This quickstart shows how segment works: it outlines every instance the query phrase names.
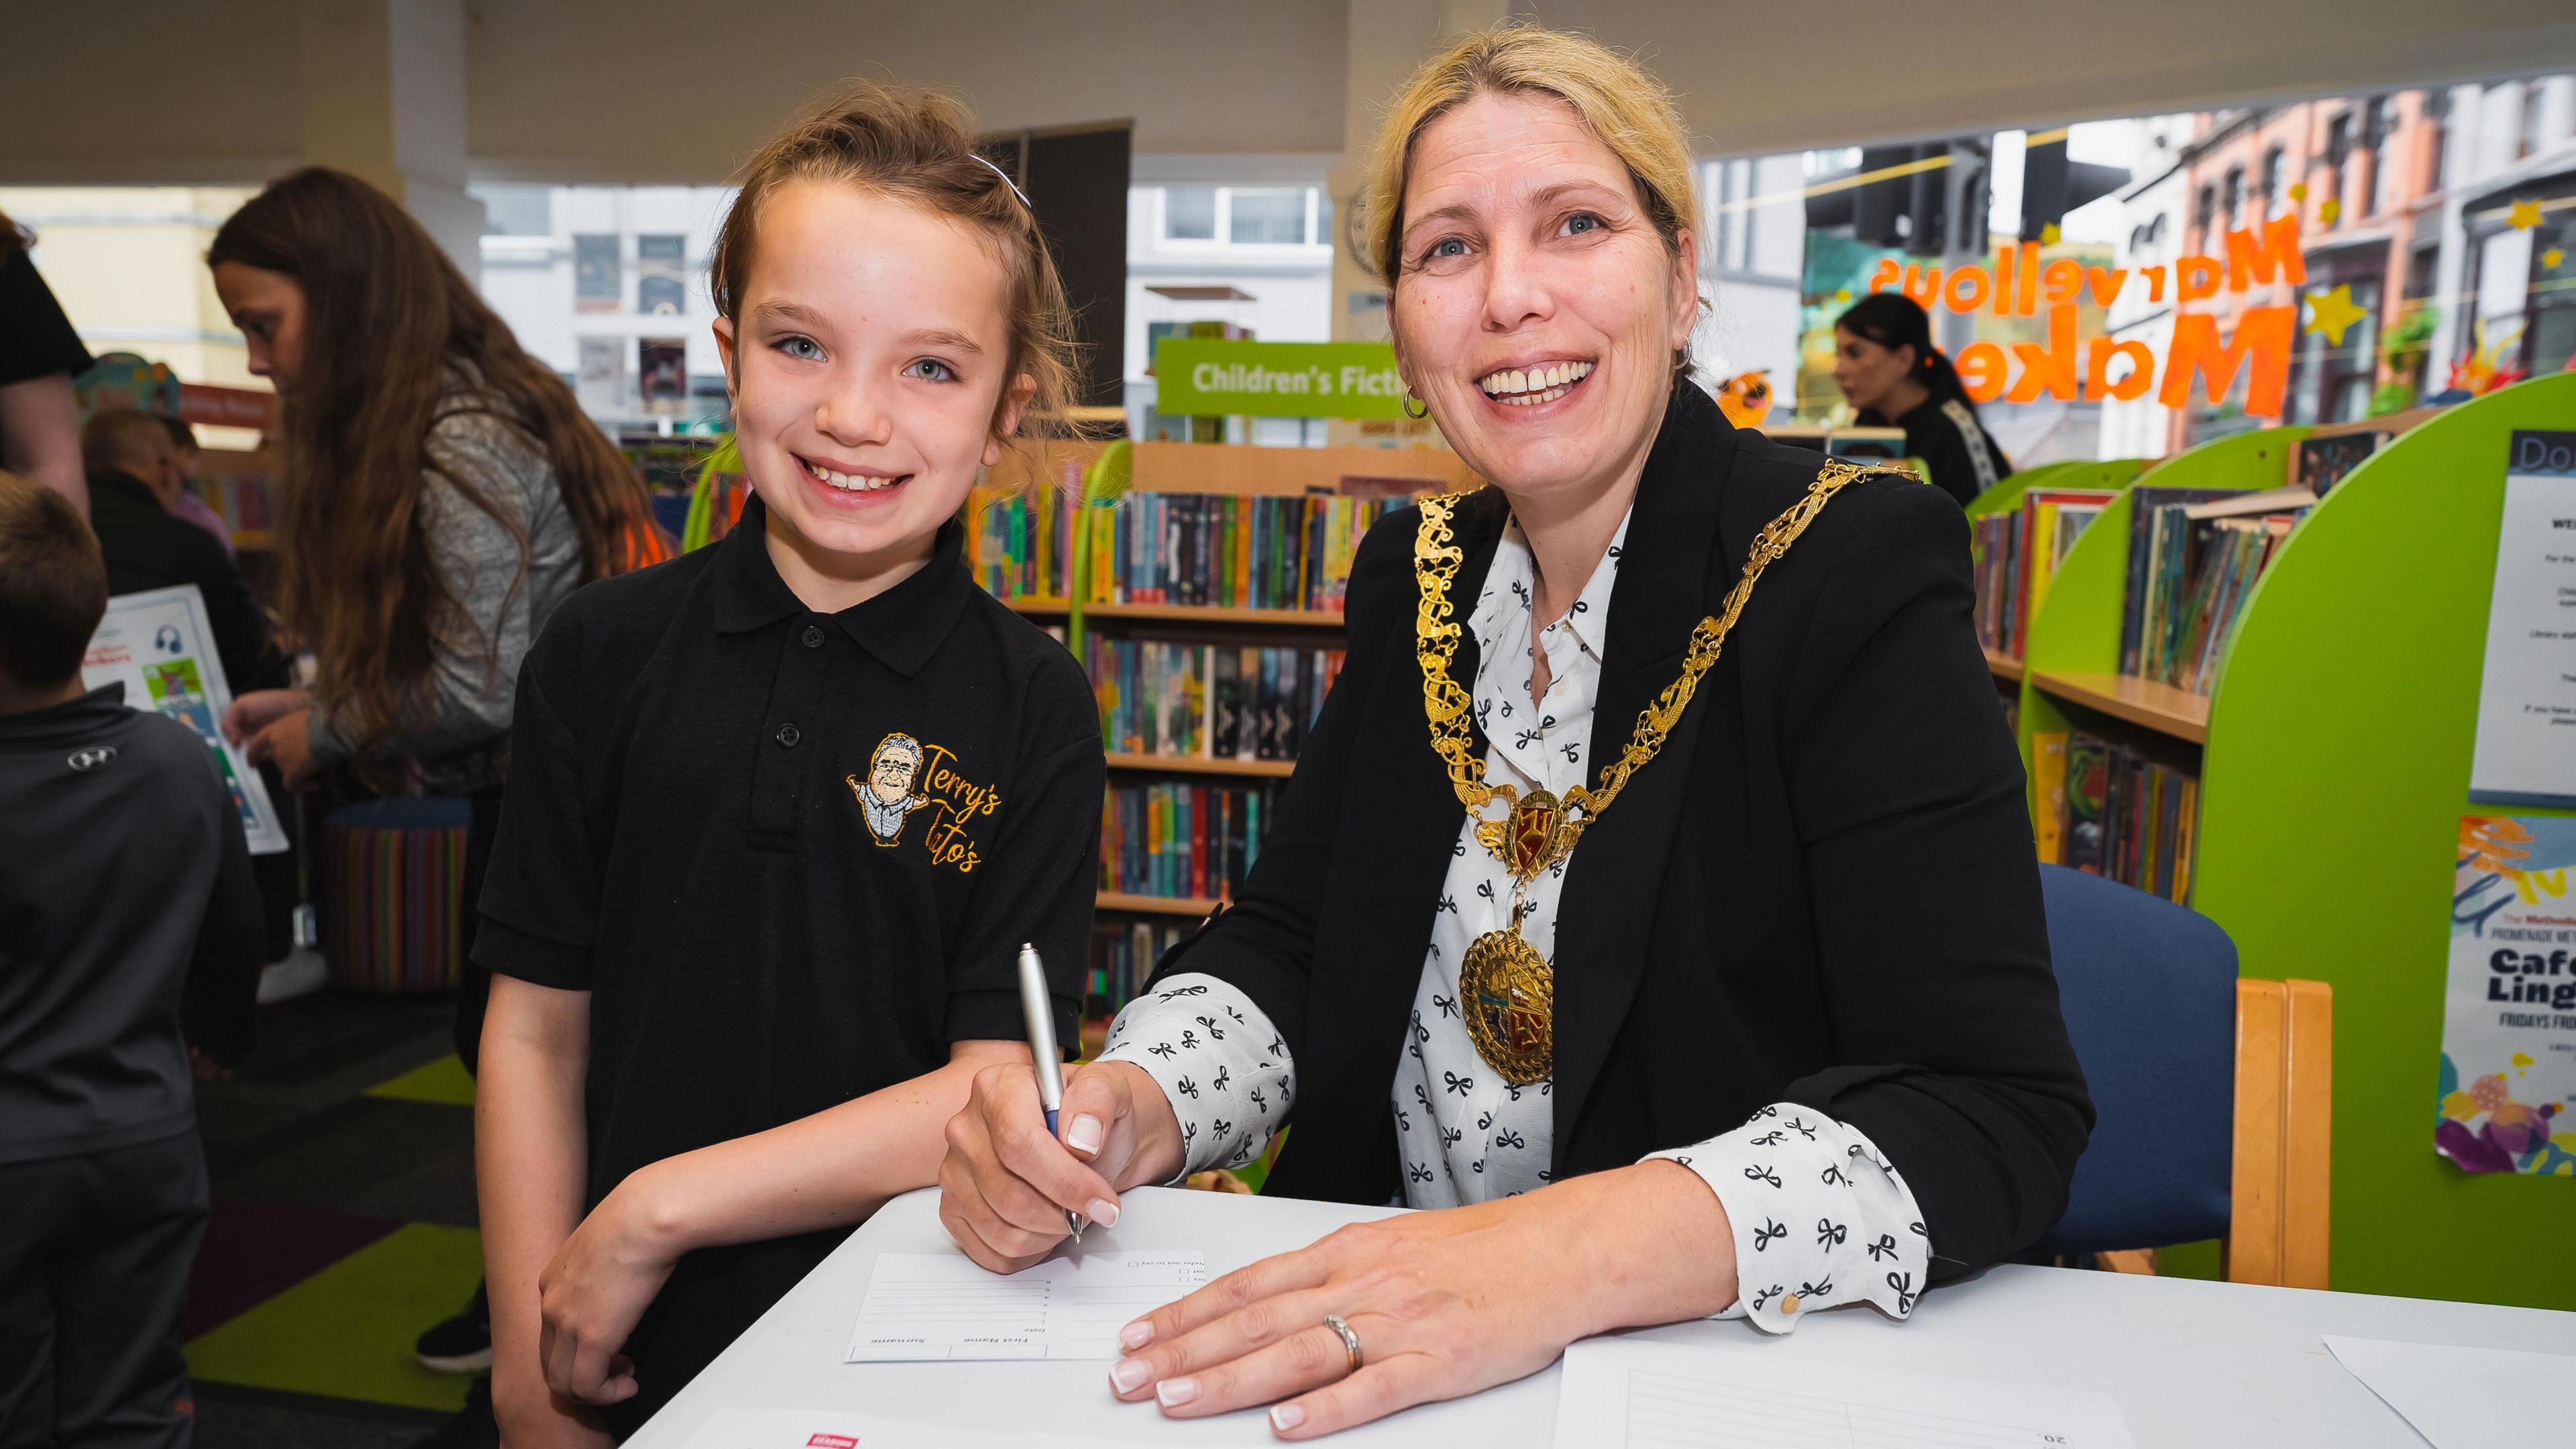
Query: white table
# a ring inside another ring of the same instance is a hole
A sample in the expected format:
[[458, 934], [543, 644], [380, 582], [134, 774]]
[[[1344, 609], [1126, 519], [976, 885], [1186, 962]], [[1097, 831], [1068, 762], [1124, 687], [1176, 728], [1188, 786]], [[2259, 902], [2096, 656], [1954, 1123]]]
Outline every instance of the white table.
[[[2320, 1333], [2576, 1355], [2576, 1313], [2008, 1266], [1926, 1294], [1909, 1323], [1898, 1324], [1863, 1306], [1821, 1313], [1776, 1340], [1741, 1322], [1700, 1322], [1651, 1330], [1646, 1337], [1748, 1354], [2098, 1389], [2117, 1401], [2139, 1446], [2300, 1445], [2421, 1449], [2424, 1441], [2329, 1355]], [[836, 1409], [943, 1426], [1124, 1437], [1145, 1443], [1275, 1445], [1259, 1411], [1199, 1421], [1166, 1421], [1152, 1404], [1119, 1404], [1108, 1393], [1105, 1361], [846, 1364], [842, 1359], [878, 1252], [955, 1251], [937, 1220], [934, 1189], [900, 1197], [858, 1230], [629, 1442], [639, 1449], [675, 1449], [720, 1406]], [[1387, 1216], [1394, 1210], [1172, 1190], [1132, 1190], [1118, 1228], [1085, 1233], [1090, 1250], [1203, 1249], [1212, 1275], [1309, 1243], [1342, 1223]], [[1553, 1441], [1559, 1370], [1553, 1368], [1465, 1400], [1416, 1409], [1329, 1441], [1338, 1445], [1474, 1445], [1481, 1449], [1543, 1449]]]

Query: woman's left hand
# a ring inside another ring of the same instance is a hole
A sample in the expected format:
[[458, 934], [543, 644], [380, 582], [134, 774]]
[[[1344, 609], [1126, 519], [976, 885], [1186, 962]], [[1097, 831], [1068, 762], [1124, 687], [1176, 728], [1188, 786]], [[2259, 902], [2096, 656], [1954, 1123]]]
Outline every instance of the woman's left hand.
[[545, 1382], [553, 1391], [578, 1402], [599, 1405], [618, 1403], [638, 1392], [632, 1363], [619, 1351], [671, 1273], [679, 1256], [655, 1228], [649, 1189], [637, 1175], [624, 1182], [580, 1223], [539, 1277], [542, 1320], [539, 1349]]
[[300, 710], [283, 716], [268, 724], [250, 739], [244, 754], [253, 765], [275, 762], [287, 789], [300, 792], [310, 787], [322, 772], [323, 766], [311, 750], [309, 734], [310, 710]]
[[[1725, 1309], [1737, 1296], [1731, 1227], [1714, 1193], [1687, 1168], [1659, 1161], [1569, 1180], [1523, 1197], [1350, 1225], [1308, 1248], [1256, 1262], [1130, 1324], [1121, 1337], [1130, 1354], [1111, 1369], [1112, 1390], [1124, 1401], [1156, 1397], [1166, 1415], [1195, 1418], [1273, 1402], [1272, 1427], [1282, 1438], [1311, 1439], [1416, 1405], [1460, 1396], [1543, 1369], [1573, 1340], [1616, 1327], [1705, 1316]], [[1351, 1373], [1344, 1341], [1323, 1319], [1340, 1315], [1361, 1342], [1363, 1367]]]

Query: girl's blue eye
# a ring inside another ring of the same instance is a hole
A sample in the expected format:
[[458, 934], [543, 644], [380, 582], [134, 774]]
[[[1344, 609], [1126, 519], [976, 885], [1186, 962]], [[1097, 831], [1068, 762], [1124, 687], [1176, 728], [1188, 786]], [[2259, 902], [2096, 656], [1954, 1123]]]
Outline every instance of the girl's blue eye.
[[801, 360], [817, 360], [822, 355], [819, 345], [810, 338], [800, 335], [792, 335], [779, 340], [775, 345], [783, 354]]
[[936, 359], [924, 358], [915, 360], [904, 369], [904, 375], [936, 382], [954, 381], [956, 377], [955, 371]]

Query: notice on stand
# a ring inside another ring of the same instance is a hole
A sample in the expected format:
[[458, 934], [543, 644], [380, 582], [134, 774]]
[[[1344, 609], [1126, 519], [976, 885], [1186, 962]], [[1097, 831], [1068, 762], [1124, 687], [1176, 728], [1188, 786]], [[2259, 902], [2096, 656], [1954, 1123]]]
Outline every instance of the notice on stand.
[[1782, 1361], [1779, 1354], [1606, 1338], [1578, 1342], [1566, 1350], [1554, 1442], [1558, 1449], [1610, 1449], [1614, 1446], [1867, 1445], [1879, 1449], [2130, 1449], [2133, 1441], [2116, 1403], [2096, 1392], [1982, 1379], [1873, 1369], [1865, 1374], [1817, 1363]]
[[189, 584], [112, 597], [83, 661], [83, 684], [90, 690], [121, 682], [127, 706], [153, 711], [184, 724], [208, 744], [239, 814], [252, 855], [285, 852], [289, 844], [276, 810], [258, 774], [221, 735], [217, 725], [233, 701], [199, 588]]
[[2469, 816], [2462, 818], [2457, 848], [2434, 1149], [2465, 1172], [2576, 1176], [2576, 1053], [2576, 898], [2569, 895], [2569, 875], [2576, 866], [2576, 818]]
[[958, 1254], [887, 1253], [878, 1257], [847, 1354], [849, 1362], [940, 1359], [1115, 1359], [1121, 1355], [1115, 1335], [1130, 1321], [1193, 1290], [1208, 1280], [1203, 1254], [1195, 1252], [1089, 1254], [1048, 1260], [1008, 1276], [991, 1273]]
[[2502, 520], [2488, 624], [2469, 795], [2475, 801], [2511, 805], [2576, 806], [2576, 432], [2523, 430], [2512, 433]]

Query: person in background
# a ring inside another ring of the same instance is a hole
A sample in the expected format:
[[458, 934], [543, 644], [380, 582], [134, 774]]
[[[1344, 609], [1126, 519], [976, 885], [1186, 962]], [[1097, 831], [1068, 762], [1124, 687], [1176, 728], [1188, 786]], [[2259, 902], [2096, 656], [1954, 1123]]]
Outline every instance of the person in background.
[[0, 1215], [0, 1444], [186, 1446], [191, 1428], [179, 1331], [210, 1196], [190, 1083], [192, 1047], [210, 1064], [237, 1066], [252, 1043], [262, 943], [260, 910], [240, 815], [206, 745], [181, 723], [126, 705], [121, 684], [85, 691], [80, 665], [109, 599], [99, 547], [66, 497], [0, 472], [0, 862]]
[[229, 688], [237, 696], [285, 685], [289, 662], [273, 643], [268, 623], [253, 600], [231, 555], [213, 535], [178, 515], [177, 502], [195, 497], [186, 486], [183, 460], [162, 418], [134, 410], [107, 410], [92, 417], [82, 428], [81, 445], [91, 503], [91, 523], [104, 556], [111, 595], [193, 584], [199, 589]]
[[165, 503], [172, 515], [206, 530], [218, 540], [228, 557], [236, 555], [235, 543], [222, 517], [195, 491], [194, 484], [201, 466], [202, 451], [192, 425], [177, 417], [161, 416], [159, 420], [171, 438], [176, 455], [179, 486]]
[[1951, 361], [1933, 346], [1928, 315], [1922, 307], [1898, 292], [1880, 292], [1859, 300], [1836, 320], [1834, 378], [1864, 425], [1902, 427], [1908, 455], [1925, 461], [1933, 481], [1964, 505], [2014, 471], [2000, 446], [1986, 430]]
[[[251, 371], [274, 384], [281, 401], [282, 465], [276, 508], [282, 622], [311, 648], [318, 668], [311, 689], [259, 689], [238, 696], [221, 725], [255, 763], [275, 763], [289, 789], [312, 787], [329, 771], [342, 793], [437, 794], [467, 799], [472, 813], [463, 870], [456, 1050], [475, 1069], [490, 977], [471, 960], [477, 901], [498, 818], [520, 661], [555, 610], [580, 585], [668, 556], [640, 480], [551, 369], [530, 356], [423, 228], [382, 192], [346, 173], [316, 166], [274, 181], [224, 223], [206, 257], [221, 301], [246, 340]], [[421, 1337], [421, 1360], [442, 1371], [474, 1371], [489, 1363], [488, 1317], [479, 1290], [472, 1306]], [[461, 1443], [489, 1442], [488, 1399], [470, 1402]]]
[[72, 381], [94, 362], [28, 255], [32, 237], [4, 214], [0, 214], [0, 468], [63, 494], [84, 517], [88, 508], [77, 437], [78, 421]]

